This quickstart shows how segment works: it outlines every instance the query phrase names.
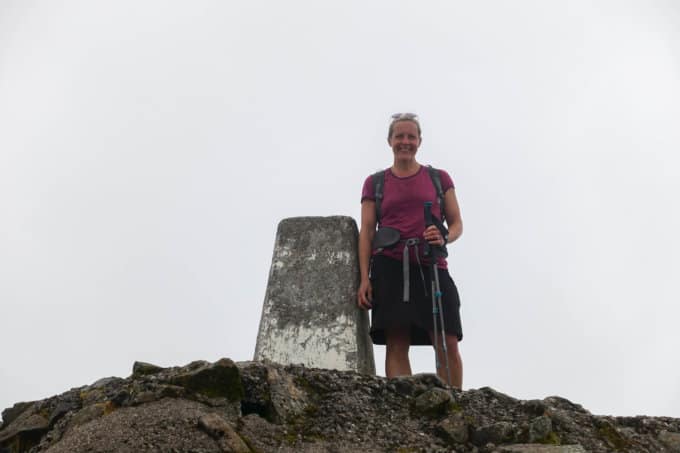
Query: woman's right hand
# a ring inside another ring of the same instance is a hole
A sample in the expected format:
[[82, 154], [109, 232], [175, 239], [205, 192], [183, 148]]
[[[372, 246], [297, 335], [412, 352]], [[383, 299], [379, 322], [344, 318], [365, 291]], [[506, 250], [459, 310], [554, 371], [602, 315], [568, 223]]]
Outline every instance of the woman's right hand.
[[361, 281], [357, 294], [357, 304], [360, 309], [367, 310], [372, 308], [371, 301], [372, 303], [372, 286], [370, 280], [366, 279]]

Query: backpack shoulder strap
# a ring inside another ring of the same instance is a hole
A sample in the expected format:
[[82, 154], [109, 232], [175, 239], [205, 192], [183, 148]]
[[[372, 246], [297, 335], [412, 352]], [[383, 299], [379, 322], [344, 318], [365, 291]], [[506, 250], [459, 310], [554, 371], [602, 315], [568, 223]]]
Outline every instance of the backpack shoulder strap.
[[379, 223], [381, 215], [381, 207], [383, 196], [384, 190], [385, 170], [380, 170], [372, 175], [372, 179], [375, 199], [376, 215], [376, 223]]
[[438, 202], [440, 207], [440, 219], [443, 223], [445, 220], [444, 195], [442, 189], [441, 180], [439, 170], [435, 168], [428, 164], [429, 175], [436, 190]]

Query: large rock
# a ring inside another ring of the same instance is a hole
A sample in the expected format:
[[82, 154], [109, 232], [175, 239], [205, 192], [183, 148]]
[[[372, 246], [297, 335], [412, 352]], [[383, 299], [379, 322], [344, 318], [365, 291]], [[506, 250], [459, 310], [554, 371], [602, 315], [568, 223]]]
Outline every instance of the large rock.
[[85, 452], [102, 453], [111, 452], [130, 453], [160, 451], [200, 451], [206, 453], [222, 453], [219, 442], [214, 440], [212, 434], [202, 427], [200, 422], [205, 417], [213, 416], [213, 409], [195, 401], [167, 398], [135, 407], [124, 407], [101, 416], [85, 424], [71, 427], [55, 444], [45, 446], [40, 450], [52, 453], [68, 453]]
[[664, 430], [660, 432], [658, 437], [659, 439], [669, 451], [678, 453], [680, 450], [680, 433], [672, 433]]
[[368, 322], [367, 313], [357, 308], [355, 302], [359, 279], [357, 248], [357, 226], [351, 217], [329, 217], [302, 217], [285, 219], [279, 223], [255, 352], [255, 360], [268, 360], [283, 364], [301, 364], [310, 367], [357, 371], [368, 374], [376, 374], [372, 346], [368, 333]]
[[226, 358], [213, 363], [198, 360], [182, 367], [163, 368], [151, 366], [152, 374], [139, 373], [139, 364], [129, 378], [107, 378], [44, 400], [17, 405], [5, 413], [9, 418], [0, 430], [0, 453], [137, 453], [170, 452], [184, 453], [267, 452], [293, 453], [414, 451], [474, 453], [541, 453], [678, 452], [680, 444], [680, 420], [667, 417], [617, 417], [597, 416], [563, 398], [551, 397], [543, 400], [521, 401], [490, 388], [462, 391], [445, 389], [441, 380], [430, 374], [398, 379], [391, 379], [353, 372], [256, 362], [234, 363]]

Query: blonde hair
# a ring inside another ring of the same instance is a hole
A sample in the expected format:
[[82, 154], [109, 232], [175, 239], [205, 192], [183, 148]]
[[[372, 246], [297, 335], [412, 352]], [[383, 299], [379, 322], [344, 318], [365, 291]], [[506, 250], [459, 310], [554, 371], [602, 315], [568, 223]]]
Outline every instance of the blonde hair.
[[422, 138], [422, 133], [420, 124], [418, 120], [418, 116], [412, 113], [398, 113], [392, 115], [392, 120], [390, 123], [388, 131], [388, 140], [390, 139], [393, 133], [394, 125], [399, 122], [409, 121], [415, 124], [417, 128], [419, 140]]

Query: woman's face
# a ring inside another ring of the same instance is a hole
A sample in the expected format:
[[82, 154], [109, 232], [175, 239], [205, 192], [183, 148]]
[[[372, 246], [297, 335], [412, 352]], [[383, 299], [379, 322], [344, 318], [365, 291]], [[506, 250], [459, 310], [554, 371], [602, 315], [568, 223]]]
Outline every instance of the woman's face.
[[421, 141], [419, 137], [417, 125], [411, 121], [399, 121], [395, 123], [394, 122], [392, 134], [388, 140], [388, 142], [392, 149], [396, 160], [410, 160], [414, 158]]

